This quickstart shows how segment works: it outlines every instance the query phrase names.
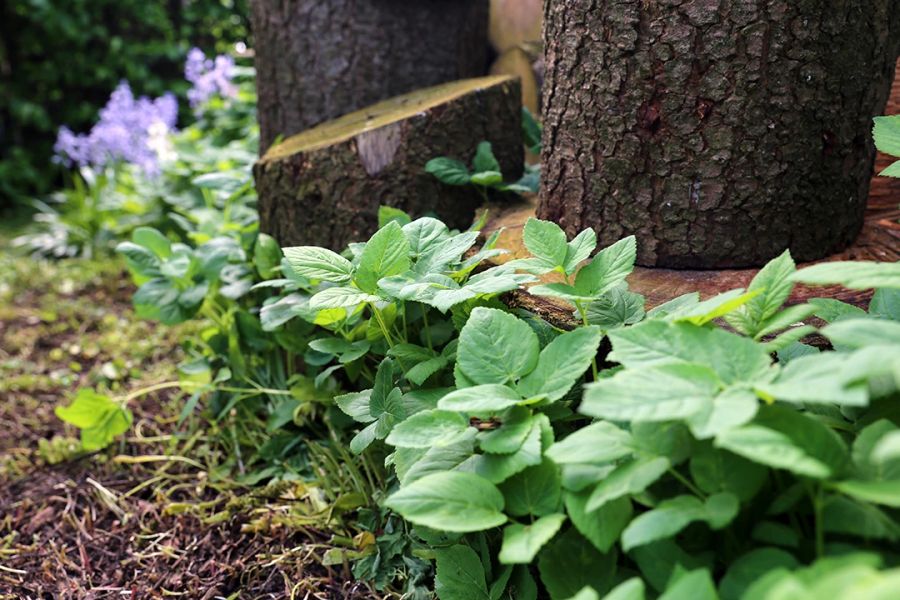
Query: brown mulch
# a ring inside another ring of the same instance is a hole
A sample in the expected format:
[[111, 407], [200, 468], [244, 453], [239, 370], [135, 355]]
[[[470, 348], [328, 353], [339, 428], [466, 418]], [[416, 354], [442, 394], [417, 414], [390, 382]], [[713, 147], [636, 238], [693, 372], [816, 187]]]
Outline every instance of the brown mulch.
[[[271, 528], [262, 532], [252, 532], [250, 513], [236, 511], [220, 524], [207, 525], [195, 514], [170, 514], [148, 491], [125, 499], [122, 495], [139, 482], [140, 469], [123, 473], [113, 465], [97, 470], [88, 460], [63, 466], [41, 468], [18, 480], [0, 485], [0, 598], [102, 599], [107, 598], [153, 599], [166, 597], [208, 599], [224, 597], [247, 598], [378, 598], [364, 584], [352, 581], [348, 574], [322, 567], [316, 558], [318, 545], [327, 543], [328, 535], [309, 529]], [[252, 516], [259, 519], [259, 509]]]
[[[347, 566], [325, 567], [321, 559], [332, 536], [309, 497], [316, 492], [298, 483], [249, 488], [224, 480], [214, 481], [216, 461], [224, 458], [202, 430], [177, 433], [174, 423], [180, 402], [168, 392], [143, 396], [131, 404], [135, 425], [126, 438], [105, 451], [86, 456], [78, 455], [75, 431], [56, 419], [53, 409], [82, 385], [99, 385], [117, 395], [172, 377], [180, 357], [178, 333], [137, 321], [130, 309], [131, 286], [121, 268], [99, 266], [95, 272], [75, 262], [49, 266], [21, 262], [17, 276], [0, 281], [0, 600], [124, 598], [134, 600], [165, 598], [214, 599], [365, 599], [385, 597], [353, 579]], [[104, 364], [117, 361], [124, 375], [110, 380], [103, 373]]]

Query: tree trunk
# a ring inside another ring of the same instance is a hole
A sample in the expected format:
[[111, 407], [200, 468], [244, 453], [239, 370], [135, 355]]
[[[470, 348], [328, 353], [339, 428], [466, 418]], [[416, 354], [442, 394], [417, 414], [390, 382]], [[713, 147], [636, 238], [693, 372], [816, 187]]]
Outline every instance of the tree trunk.
[[367, 239], [377, 228], [377, 207], [388, 204], [418, 217], [433, 211], [453, 227], [469, 227], [483, 199], [470, 187], [454, 187], [443, 184], [423, 170], [428, 159], [443, 155], [470, 162], [479, 141], [490, 141], [504, 176], [517, 179], [523, 171], [523, 142], [520, 124], [521, 96], [518, 81], [507, 77], [488, 77], [449, 83], [385, 101], [314, 128], [272, 147], [253, 168], [258, 192], [261, 230], [273, 235], [283, 245], [319, 245], [342, 251], [348, 243]]
[[252, 0], [252, 21], [255, 40], [259, 116], [262, 154], [280, 134], [287, 137], [321, 123], [387, 98], [451, 80], [484, 75], [487, 65], [488, 0]]
[[761, 264], [789, 247], [797, 260], [812, 260], [840, 250], [852, 242], [861, 227], [874, 156], [870, 118], [884, 110], [898, 51], [898, 12], [892, 0], [649, 0], [629, 2], [609, 0], [547, 0], [545, 7], [546, 84], [544, 95], [543, 181], [538, 215], [559, 223], [571, 234], [591, 225], [604, 245], [630, 234], [638, 235], [640, 265], [682, 268], [744, 267]]

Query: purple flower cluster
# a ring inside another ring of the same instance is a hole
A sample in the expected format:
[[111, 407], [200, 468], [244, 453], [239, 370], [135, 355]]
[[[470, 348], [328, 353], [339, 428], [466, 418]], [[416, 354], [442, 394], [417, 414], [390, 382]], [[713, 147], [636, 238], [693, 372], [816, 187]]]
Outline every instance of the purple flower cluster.
[[193, 88], [188, 91], [187, 95], [192, 107], [196, 108], [217, 93], [228, 98], [236, 95], [237, 89], [232, 80], [235, 64], [234, 59], [226, 55], [220, 55], [208, 60], [206, 56], [198, 47], [189, 51], [185, 65], [185, 79], [193, 84]]
[[60, 129], [54, 149], [60, 160], [66, 165], [91, 166], [101, 166], [119, 160], [134, 164], [150, 175], [158, 174], [161, 151], [170, 131], [174, 129], [177, 119], [178, 107], [176, 97], [170, 93], [152, 100], [146, 97], [135, 98], [127, 82], [122, 81], [113, 92], [107, 104], [100, 112], [100, 118], [88, 134], [76, 134], [66, 127]]

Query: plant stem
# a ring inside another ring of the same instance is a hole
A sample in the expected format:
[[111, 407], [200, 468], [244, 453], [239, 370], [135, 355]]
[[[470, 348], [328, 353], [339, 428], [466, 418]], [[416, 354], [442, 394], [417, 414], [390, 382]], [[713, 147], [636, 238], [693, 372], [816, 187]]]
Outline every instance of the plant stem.
[[706, 500], [706, 495], [689, 480], [677, 471], [673, 466], [668, 469], [669, 473], [690, 491], [695, 495], [702, 500]]
[[393, 340], [379, 310], [374, 303], [370, 303], [370, 306], [389, 347], [389, 348], [393, 348], [394, 346]]
[[814, 493], [810, 491], [810, 496], [813, 507], [815, 523], [815, 536], [816, 554], [819, 559], [825, 555], [823, 507], [824, 509], [822, 494], [823, 489], [821, 485], [817, 485]]
[[[583, 325], [586, 327], [590, 326], [586, 313], [580, 301], [575, 301], [575, 305], [578, 312], [581, 318]], [[592, 369], [593, 380], [597, 381], [599, 377], [599, 372], [596, 358], [596, 354], [592, 359], [591, 365]]]

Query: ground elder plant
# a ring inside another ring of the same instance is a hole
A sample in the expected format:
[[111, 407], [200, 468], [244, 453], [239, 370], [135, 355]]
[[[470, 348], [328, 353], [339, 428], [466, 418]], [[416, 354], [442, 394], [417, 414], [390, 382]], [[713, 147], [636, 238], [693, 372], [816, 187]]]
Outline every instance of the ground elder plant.
[[[634, 241], [628, 238], [590, 257], [596, 242], [590, 231], [569, 240], [555, 224], [530, 220], [523, 235], [533, 257], [490, 269], [504, 280], [521, 270], [535, 275], [556, 270], [566, 282], [532, 285], [530, 292], [570, 301], [580, 327], [559, 332], [531, 316], [525, 319], [477, 293], [451, 315], [459, 337], [406, 352], [407, 340], [395, 339], [380, 362], [371, 388], [336, 398], [339, 407], [360, 424], [351, 450], [385, 452], [395, 478], [383, 503], [413, 524], [420, 554], [435, 560], [435, 590], [440, 598], [760, 598], [809, 597], [822, 591], [826, 572], [830, 597], [851, 598], [865, 588], [872, 597], [888, 597], [897, 590], [894, 547], [900, 532], [894, 511], [900, 506], [900, 454], [894, 451], [898, 430], [897, 394], [900, 363], [899, 265], [838, 263], [797, 271], [788, 252], [766, 266], [748, 287], [703, 300], [693, 293], [649, 310], [624, 282], [634, 263]], [[403, 225], [384, 227], [366, 246], [378, 249], [376, 263], [361, 246], [350, 260], [307, 248], [295, 267], [334, 283], [310, 304], [321, 310], [367, 311], [377, 322], [383, 306], [395, 305], [406, 314], [457, 307], [434, 300], [458, 289], [453, 270], [433, 279], [417, 268], [417, 247]], [[782, 307], [796, 282], [879, 288], [867, 313], [830, 301]], [[831, 322], [818, 331], [834, 348], [824, 352], [800, 341], [814, 329], [796, 323], [813, 315]], [[438, 367], [435, 380], [410, 375], [411, 367], [430, 363]], [[613, 349], [598, 368], [597, 351], [605, 335]], [[390, 340], [392, 325], [382, 318], [377, 330]]]
[[[426, 598], [430, 587], [440, 599], [749, 598], [893, 598], [900, 583], [896, 547], [900, 534], [900, 263], [829, 263], [798, 270], [787, 251], [764, 267], [747, 287], [706, 299], [691, 293], [652, 308], [626, 286], [637, 254], [633, 237], [598, 250], [592, 230], [570, 239], [553, 223], [529, 219], [523, 237], [531, 256], [493, 267], [487, 260], [501, 254], [495, 234], [480, 243], [477, 228], [458, 233], [434, 218], [413, 219], [396, 209], [382, 209], [377, 233], [339, 253], [316, 247], [283, 248], [260, 234], [252, 247], [215, 240], [187, 249], [144, 232], [123, 250], [142, 284], [135, 302], [149, 298], [147, 316], [208, 314], [223, 342], [207, 352], [196, 372], [222, 408], [240, 406], [253, 394], [257, 414], [285, 426], [294, 444], [342, 441], [374, 474], [357, 506], [378, 542], [330, 556], [333, 561], [356, 560], [355, 572], [385, 588], [399, 577], [409, 597]], [[571, 304], [571, 329], [558, 329], [531, 313], [506, 307], [502, 294], [521, 289]], [[876, 290], [867, 310], [825, 298], [785, 307], [795, 283]], [[294, 372], [265, 386], [254, 373], [275, 363]], [[117, 419], [114, 434], [127, 422], [127, 405], [104, 402]], [[265, 358], [265, 343], [280, 347], [274, 363]], [[240, 265], [233, 280], [223, 279], [230, 264]], [[233, 299], [222, 290], [241, 290]]]

